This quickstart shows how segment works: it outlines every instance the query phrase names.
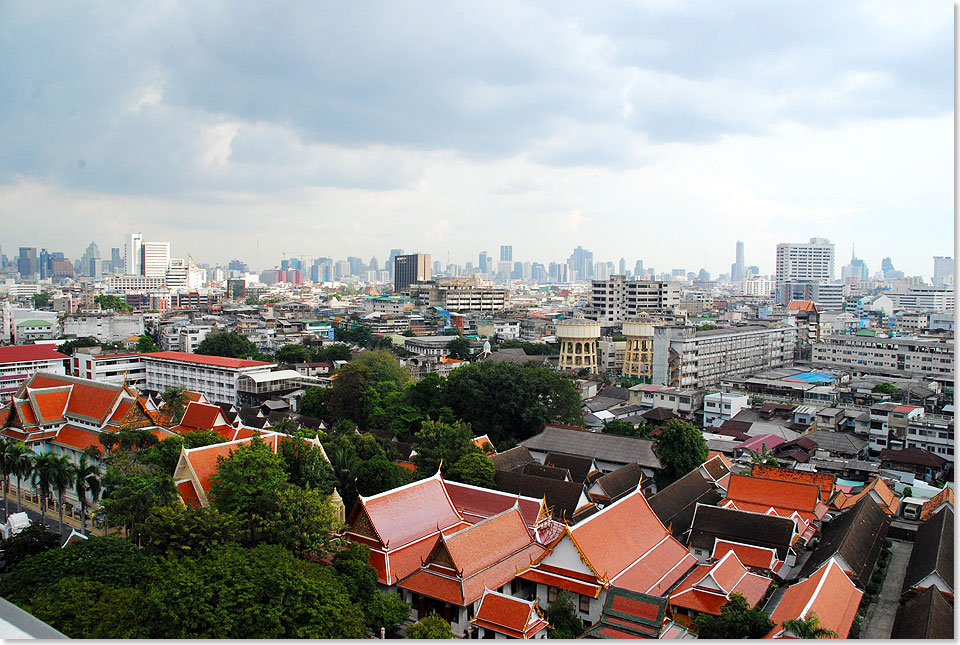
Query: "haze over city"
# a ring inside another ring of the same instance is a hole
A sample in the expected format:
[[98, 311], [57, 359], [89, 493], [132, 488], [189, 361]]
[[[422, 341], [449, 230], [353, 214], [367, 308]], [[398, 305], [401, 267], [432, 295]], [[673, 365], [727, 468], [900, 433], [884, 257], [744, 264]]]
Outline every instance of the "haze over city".
[[0, 6], [0, 216], [5, 224], [3, 250], [44, 245], [77, 258], [92, 239], [107, 250], [133, 231], [171, 242], [174, 254], [213, 264], [241, 258], [260, 269], [276, 265], [283, 253], [305, 257], [354, 255], [384, 261], [391, 247], [431, 253], [434, 259], [464, 264], [509, 243], [518, 259], [562, 262], [578, 244], [591, 249], [597, 261], [640, 260], [660, 270], [705, 268], [715, 275], [728, 271], [737, 239], [745, 242], [747, 263], [772, 274], [775, 244], [823, 235], [836, 244], [838, 266], [848, 261], [852, 244], [873, 271], [887, 255], [906, 275], [931, 275], [932, 255], [952, 255], [952, 10], [947, 2], [662, 3], [594, 8], [573, 3], [290, 5], [231, 3], [124, 5], [113, 3], [5, 3]]

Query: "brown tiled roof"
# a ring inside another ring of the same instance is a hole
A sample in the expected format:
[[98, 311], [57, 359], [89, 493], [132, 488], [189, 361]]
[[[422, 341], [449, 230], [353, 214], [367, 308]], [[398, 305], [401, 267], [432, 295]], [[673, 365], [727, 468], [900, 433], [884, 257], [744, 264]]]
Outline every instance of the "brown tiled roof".
[[921, 583], [924, 578], [931, 574], [937, 574], [952, 587], [954, 576], [953, 548], [954, 540], [954, 513], [949, 507], [945, 507], [918, 527], [902, 588], [904, 592]]
[[880, 451], [879, 456], [882, 462], [887, 461], [899, 464], [919, 465], [931, 468], [940, 468], [946, 464], [947, 460], [940, 456], [921, 448], [911, 446], [900, 450], [885, 448]]
[[522, 474], [535, 476], [562, 481], [572, 481], [568, 469], [542, 465], [538, 463], [529, 463], [524, 465], [520, 471]]
[[839, 555], [846, 564], [848, 574], [861, 589], [865, 588], [880, 554], [890, 523], [890, 517], [867, 495], [853, 508], [843, 513], [824, 526], [820, 543], [805, 564], [800, 574], [801, 577], [812, 575], [822, 564], [835, 555]]
[[629, 464], [597, 479], [596, 484], [600, 486], [609, 501], [615, 501], [625, 495], [635, 490], [642, 478], [642, 470], [638, 464]]
[[706, 505], [698, 504], [692, 521], [689, 544], [712, 552], [716, 538], [747, 544], [777, 548], [778, 559], [785, 560], [788, 548], [793, 545], [796, 527], [792, 519]]
[[504, 492], [518, 494], [528, 497], [537, 498], [544, 498], [553, 515], [557, 519], [564, 519], [569, 522], [579, 519], [578, 509], [581, 497], [584, 491], [582, 483], [559, 481], [531, 475], [527, 475], [514, 471], [496, 471], [495, 476], [495, 482], [498, 489]]
[[549, 452], [545, 455], [544, 464], [547, 465], [568, 470], [573, 480], [581, 483], [587, 481], [593, 469], [593, 460], [590, 458], [558, 453]]
[[678, 537], [683, 535], [690, 527], [697, 504], [715, 505], [722, 499], [722, 495], [718, 492], [713, 484], [704, 479], [698, 470], [694, 470], [658, 492], [650, 498], [649, 503], [654, 512], [663, 524], [670, 528], [672, 534]]
[[491, 455], [490, 458], [493, 463], [497, 471], [510, 471], [522, 467], [524, 464], [536, 462], [536, 459], [532, 457], [527, 449], [523, 446], [517, 446], [513, 448], [495, 455]]
[[893, 627], [891, 638], [916, 640], [927, 639], [933, 639], [954, 640], [954, 608], [952, 604], [937, 588], [932, 586], [922, 592], [899, 607]]

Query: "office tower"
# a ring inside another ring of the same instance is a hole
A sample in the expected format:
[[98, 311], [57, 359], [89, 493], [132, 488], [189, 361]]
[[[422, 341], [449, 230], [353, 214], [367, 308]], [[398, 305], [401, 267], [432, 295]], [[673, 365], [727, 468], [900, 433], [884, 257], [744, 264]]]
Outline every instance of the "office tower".
[[501, 245], [500, 250], [500, 258], [501, 262], [513, 262], [512, 245]]
[[368, 270], [375, 272], [379, 270], [379, 264], [375, 256], [372, 256], [368, 265]]
[[170, 266], [170, 242], [140, 242], [141, 257], [139, 265], [141, 270], [140, 275], [147, 277], [154, 277], [165, 278], [167, 271]]
[[813, 281], [829, 281], [833, 280], [834, 271], [835, 251], [834, 245], [825, 238], [813, 237], [809, 243], [781, 243], [776, 246], [776, 282], [778, 286], [788, 281], [806, 280]]
[[890, 257], [885, 257], [882, 261], [881, 267], [881, 271], [886, 274], [886, 273], [891, 272], [895, 270]]
[[37, 254], [37, 249], [34, 247], [19, 247], [18, 270], [22, 279], [30, 279], [35, 277], [39, 272], [39, 264]]
[[431, 254], [418, 254], [398, 255], [394, 261], [394, 291], [398, 293], [406, 288], [412, 283], [429, 281], [432, 277], [431, 260]]
[[619, 261], [619, 267], [618, 265], [620, 275], [626, 275], [626, 262], [625, 258], [621, 257]]
[[480, 251], [478, 259], [478, 272], [482, 274], [487, 273], [487, 261], [488, 255], [486, 251]]
[[390, 278], [392, 281], [394, 277], [395, 261], [396, 257], [404, 254], [404, 249], [391, 249], [388, 259], [387, 264], [385, 268], [390, 272]]
[[50, 277], [50, 264], [51, 260], [49, 254], [45, 248], [42, 248], [39, 255], [38, 267], [41, 280]]
[[934, 268], [932, 281], [935, 286], [940, 286], [946, 284], [952, 284], [954, 276], [954, 260], [952, 257], [934, 256]]
[[731, 282], [738, 282], [745, 279], [744, 254], [744, 245], [742, 241], [738, 241], [736, 245], [736, 252], [735, 263], [731, 265]]
[[643, 261], [638, 259], [635, 264], [633, 274], [634, 277], [637, 278], [643, 277], [644, 273], [644, 268]]
[[125, 259], [124, 270], [127, 275], [142, 275], [142, 233], [132, 233], [128, 235], [125, 246]]
[[867, 266], [863, 260], [855, 257], [855, 250], [852, 254], [851, 263], [841, 268], [841, 278], [844, 282], [848, 279], [853, 279], [856, 281], [865, 281], [869, 279], [869, 271]]
[[98, 247], [95, 242], [91, 242], [86, 249], [81, 258], [81, 275], [83, 275], [95, 278], [99, 278], [101, 269], [102, 269], [100, 252]]
[[244, 273], [248, 273], [249, 269], [247, 265], [239, 260], [235, 259], [228, 262], [228, 271], [235, 271], [242, 274]]
[[116, 273], [123, 270], [123, 261], [121, 253], [120, 248], [116, 247], [111, 247], [110, 272], [112, 273]]
[[568, 261], [574, 274], [570, 276], [572, 280], [586, 280], [592, 278], [594, 265], [593, 260], [593, 253], [578, 245], [571, 255]]

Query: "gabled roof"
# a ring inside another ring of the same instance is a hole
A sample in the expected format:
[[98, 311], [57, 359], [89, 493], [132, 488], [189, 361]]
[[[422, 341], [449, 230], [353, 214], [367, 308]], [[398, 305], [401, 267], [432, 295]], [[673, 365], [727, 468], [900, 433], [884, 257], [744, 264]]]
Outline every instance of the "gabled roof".
[[648, 468], [661, 469], [662, 465], [653, 450], [653, 442], [649, 440], [551, 426], [547, 426], [541, 433], [522, 442], [522, 445], [531, 450], [562, 453], [622, 464], [634, 462]]
[[522, 495], [527, 497], [544, 499], [551, 510], [553, 517], [571, 522], [579, 520], [584, 514], [595, 509], [586, 497], [583, 485], [577, 482], [561, 481], [531, 475], [527, 475], [514, 471], [496, 471], [495, 476], [495, 483], [498, 489], [503, 492]]
[[608, 591], [600, 621], [585, 632], [583, 637], [592, 638], [659, 638], [666, 615], [667, 603], [666, 598], [640, 593], [615, 586], [611, 586]]
[[759, 513], [698, 504], [694, 513], [689, 541], [690, 546], [712, 551], [718, 538], [741, 543], [776, 548], [779, 559], [785, 560], [788, 549], [794, 544], [796, 533], [796, 525], [791, 519]]
[[490, 456], [497, 453], [493, 446], [492, 442], [486, 434], [480, 436], [472, 438], [473, 444], [482, 450], [484, 450], [484, 446], [488, 444], [491, 448], [491, 451], [487, 452], [485, 449], [486, 454]]
[[856, 506], [840, 515], [824, 526], [820, 543], [805, 564], [800, 573], [802, 577], [812, 575], [825, 561], [839, 554], [846, 566], [848, 574], [858, 587], [865, 588], [880, 554], [890, 523], [889, 516], [868, 496], [864, 496]]
[[697, 468], [659, 491], [649, 499], [649, 505], [662, 523], [669, 528], [674, 536], [681, 536], [689, 529], [698, 503], [714, 505], [720, 501], [722, 497], [713, 484], [703, 478]]
[[593, 458], [567, 454], [548, 452], [544, 458], [544, 465], [551, 466], [568, 470], [573, 480], [580, 483], [590, 480], [592, 475], [595, 475], [597, 471]]
[[816, 443], [818, 448], [834, 453], [853, 456], [859, 454], [863, 449], [867, 447], [868, 442], [849, 433], [828, 431], [829, 430], [818, 430], [803, 435]]
[[475, 616], [471, 622], [475, 625], [500, 633], [513, 638], [533, 638], [539, 632], [548, 627], [548, 623], [539, 612], [536, 600], [525, 600], [497, 592], [485, 589]]
[[744, 596], [751, 607], [756, 606], [763, 598], [772, 582], [771, 578], [751, 573], [740, 561], [734, 551], [728, 551], [720, 560], [712, 564], [698, 566], [693, 572], [682, 581], [670, 595], [670, 605], [685, 608], [689, 610], [717, 615], [733, 593], [738, 593]]
[[875, 500], [888, 515], [898, 515], [900, 500], [892, 489], [878, 476], [876, 476], [858, 492], [851, 495], [840, 492], [836, 494], [830, 504], [837, 509], [844, 509], [854, 507], [863, 497], [874, 494]]
[[[200, 489], [195, 492], [203, 495], [204, 500], [212, 484], [210, 479], [218, 470], [218, 458], [228, 459], [231, 452], [239, 446], [250, 443], [252, 438], [240, 440], [210, 445], [191, 449], [183, 448], [181, 452], [181, 456], [174, 475], [175, 481], [192, 480], [195, 487], [199, 484]], [[278, 447], [278, 435], [274, 433], [260, 436], [275, 455]]]
[[942, 491], [924, 503], [921, 510], [920, 521], [923, 522], [928, 519], [942, 507], [948, 503], [952, 509], [954, 502], [954, 491], [952, 485], [945, 485]]
[[102, 450], [99, 439], [100, 433], [68, 425], [64, 425], [57, 433], [53, 440], [53, 443], [73, 448], [79, 451], [83, 451], [91, 447], [95, 447], [99, 450]]
[[918, 528], [903, 584], [903, 592], [923, 584], [925, 579], [932, 575], [936, 575], [951, 588], [945, 591], [953, 592], [954, 566], [954, 514], [950, 507], [946, 507], [921, 524]]
[[748, 567], [770, 570], [776, 572], [782, 566], [783, 562], [777, 558], [777, 552], [775, 548], [744, 544], [726, 540], [716, 539], [711, 559], [719, 560], [729, 552], [735, 553], [742, 564]]
[[434, 551], [445, 549], [460, 576], [468, 577], [491, 565], [502, 558], [503, 554], [513, 553], [531, 544], [532, 540], [517, 508], [512, 508], [449, 535], [442, 535]]
[[822, 473], [796, 470], [759, 464], [755, 464], [750, 474], [754, 477], [811, 484], [819, 486], [821, 502], [827, 503], [832, 495], [834, 490], [836, 479], [833, 475]]
[[560, 481], [573, 481], [569, 470], [562, 468], [544, 465], [537, 463], [528, 463], [523, 466], [519, 472], [524, 475], [530, 475]]
[[893, 627], [891, 638], [919, 640], [924, 639], [954, 639], [954, 609], [952, 604], [938, 588], [931, 586], [899, 607]]
[[40, 424], [48, 424], [62, 421], [64, 410], [70, 397], [72, 388], [69, 384], [65, 386], [37, 389], [27, 389], [27, 394], [35, 417]]
[[879, 454], [881, 461], [903, 464], [924, 466], [930, 468], [940, 468], [946, 464], [947, 460], [940, 456], [921, 448], [913, 446], [898, 450], [886, 448], [882, 449]]
[[531, 529], [546, 517], [544, 502], [541, 498], [527, 497], [451, 481], [443, 480], [444, 485], [451, 501], [464, 520], [473, 524], [483, 519], [489, 518], [517, 505], [527, 527]]
[[590, 496], [595, 497], [600, 493], [609, 502], [615, 501], [636, 489], [643, 477], [641, 467], [633, 462], [597, 479], [593, 486], [599, 488], [599, 492]]
[[524, 464], [537, 462], [524, 446], [517, 446], [506, 451], [491, 455], [490, 458], [493, 463], [497, 471], [510, 471], [522, 467]]
[[62, 413], [63, 417], [76, 419], [100, 424], [104, 424], [121, 398], [128, 396], [123, 386], [97, 382], [75, 377], [39, 372], [26, 382], [24, 389], [28, 392], [50, 388], [72, 388]]
[[717, 482], [729, 473], [732, 465], [721, 453], [711, 454], [701, 467], [713, 482]]
[[198, 429], [211, 429], [220, 425], [227, 425], [226, 421], [223, 417], [219, 406], [190, 401], [187, 406], [179, 425], [189, 428]]
[[800, 511], [817, 514], [822, 517], [827, 508], [820, 502], [820, 493], [819, 486], [813, 484], [732, 474], [728, 486], [726, 499], [734, 500], [740, 508], [739, 502]]
[[805, 619], [813, 613], [818, 617], [821, 626], [838, 634], [839, 638], [847, 638], [863, 593], [857, 589], [840, 567], [833, 557], [809, 577], [788, 587], [770, 616], [775, 625], [766, 638], [776, 638], [785, 636], [782, 625], [784, 621], [794, 619]]
[[439, 472], [433, 476], [369, 497], [360, 496], [351, 514], [350, 525], [361, 510], [365, 513], [386, 549], [395, 549], [436, 532], [441, 529], [457, 524], [463, 520], [448, 495]]

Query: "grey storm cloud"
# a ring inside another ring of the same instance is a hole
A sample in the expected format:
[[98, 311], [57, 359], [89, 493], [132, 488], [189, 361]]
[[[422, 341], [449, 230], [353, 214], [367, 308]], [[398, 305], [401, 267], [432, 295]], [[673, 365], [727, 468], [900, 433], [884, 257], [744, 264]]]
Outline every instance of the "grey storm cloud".
[[[912, 3], [914, 24], [900, 30], [895, 20], [876, 19], [877, 3], [728, 1], [612, 3], [544, 2], [538, 4], [455, 2], [274, 3], [252, 2], [154, 3], [1, 3], [0, 21], [0, 183], [21, 175], [78, 189], [169, 195], [238, 189], [267, 193], [302, 186], [391, 189], [413, 182], [419, 170], [408, 161], [359, 152], [354, 164], [308, 151], [304, 146], [325, 145], [357, 150], [378, 146], [427, 151], [448, 151], [479, 160], [526, 156], [548, 166], [588, 165], [625, 167], [645, 161], [644, 143], [712, 141], [727, 134], [754, 134], [783, 119], [830, 126], [857, 119], [945, 113], [952, 109], [952, 13], [945, 3]], [[231, 122], [239, 125], [225, 135], [222, 163], [198, 163], [214, 148], [210, 130]]]

